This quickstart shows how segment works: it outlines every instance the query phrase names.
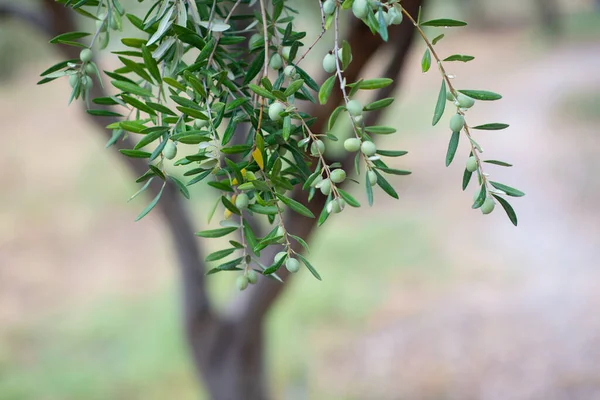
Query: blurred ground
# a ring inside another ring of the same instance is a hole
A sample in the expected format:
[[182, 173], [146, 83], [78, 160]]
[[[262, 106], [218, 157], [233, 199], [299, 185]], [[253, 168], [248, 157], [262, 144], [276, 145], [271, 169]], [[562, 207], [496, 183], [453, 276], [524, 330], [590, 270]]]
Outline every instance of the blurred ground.
[[[599, 214], [595, 209], [600, 197], [597, 126], [600, 119], [600, 37], [588, 14], [569, 18], [566, 38], [551, 43], [530, 30], [453, 32], [439, 44], [443, 54], [462, 52], [477, 56], [473, 63], [451, 66], [460, 87], [495, 90], [505, 95], [502, 102], [478, 105], [470, 114], [470, 121], [510, 123], [510, 130], [476, 134], [488, 157], [513, 162], [515, 168], [487, 168], [495, 179], [526, 191], [527, 197], [512, 202], [520, 218], [520, 228], [513, 228], [499, 209], [486, 219], [470, 209], [471, 190], [461, 192], [462, 163], [468, 152], [463, 146], [450, 169], [443, 166], [448, 136], [442, 127], [429, 127], [440, 80], [432, 73], [424, 76], [419, 72], [420, 44], [409, 63], [398, 108], [385, 119], [400, 131], [381, 145], [411, 152], [394, 163], [414, 171], [412, 176], [393, 180], [402, 197], [398, 202], [376, 193], [378, 207], [349, 210], [323, 227], [314, 242], [312, 258], [325, 279], [320, 283], [303, 273], [272, 311], [269, 323], [270, 365], [279, 398], [302, 399], [600, 399], [600, 321], [596, 316], [600, 305]], [[34, 88], [35, 76], [48, 62], [22, 68], [12, 81], [0, 86], [0, 123], [3, 141], [0, 150], [0, 354], [0, 399], [191, 399], [198, 396], [178, 325], [177, 286], [168, 243], [157, 215], [132, 223], [144, 200], [124, 203], [136, 187], [91, 129], [78, 107], [65, 108], [66, 82]], [[224, 299], [231, 293], [231, 277], [221, 273], [211, 278], [216, 298]], [[201, 229], [207, 199], [196, 189], [192, 206]]]

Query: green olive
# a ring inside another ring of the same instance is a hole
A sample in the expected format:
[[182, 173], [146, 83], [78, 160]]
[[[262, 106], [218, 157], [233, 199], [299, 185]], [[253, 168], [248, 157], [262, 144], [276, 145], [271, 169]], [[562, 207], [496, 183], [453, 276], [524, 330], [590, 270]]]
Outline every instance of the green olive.
[[274, 53], [270, 60], [269, 66], [274, 70], [278, 70], [282, 68], [283, 66], [283, 61], [281, 56], [277, 53]]
[[370, 141], [364, 141], [361, 146], [361, 150], [364, 155], [368, 157], [375, 155], [377, 150], [376, 144]]
[[85, 48], [87, 49], [83, 49], [80, 53], [80, 60], [85, 63], [89, 62], [92, 60], [93, 56], [93, 52], [89, 49]]
[[331, 172], [330, 178], [333, 183], [339, 183], [343, 182], [346, 178], [346, 172], [342, 169], [336, 169]]
[[311, 184], [312, 187], [317, 187], [323, 180], [322, 176], [318, 175], [315, 179]]
[[478, 169], [478, 164], [477, 160], [475, 156], [471, 156], [467, 159], [466, 166], [467, 171], [472, 172], [473, 172]]
[[251, 36], [249, 40], [249, 48], [252, 49], [259, 46], [264, 42], [264, 38], [263, 35], [256, 33]]
[[375, 186], [378, 180], [377, 175], [373, 170], [369, 170], [367, 173], [367, 177], [369, 182], [371, 186]]
[[495, 207], [495, 203], [493, 199], [493, 198], [490, 197], [486, 198], [486, 199], [481, 207], [481, 209], [482, 213], [486, 215], [491, 213], [494, 209]]
[[274, 102], [269, 106], [268, 115], [269, 113], [269, 118], [274, 121], [279, 121], [283, 118], [280, 114], [286, 109], [282, 103], [278, 102]]
[[401, 24], [403, 19], [403, 17], [402, 13], [397, 10], [395, 9], [397, 8], [392, 8], [388, 11], [389, 21], [390, 19], [390, 24], [397, 25]]
[[284, 229], [280, 226], [279, 225], [276, 231], [276, 237], [282, 237], [286, 234], [285, 233]]
[[209, 121], [208, 120], [196, 119], [194, 121], [194, 128], [198, 130], [206, 127], [209, 125]]
[[89, 75], [92, 75], [96, 73], [96, 68], [93, 62], [90, 62], [86, 64], [84, 70], [85, 68], [85, 72]]
[[360, 149], [361, 145], [361, 143], [360, 139], [356, 138], [349, 138], [344, 141], [344, 147], [346, 151], [351, 152], [356, 152]]
[[283, 251], [277, 253], [274, 258], [274, 263], [276, 264], [280, 262], [282, 258], [286, 257], [287, 256], [287, 252]]
[[110, 36], [108, 32], [105, 33], [100, 35], [99, 38], [99, 43], [100, 49], [105, 49], [108, 45], [110, 40]]
[[448, 90], [446, 93], [446, 99], [449, 101], [453, 102], [455, 101], [455, 97], [452, 92]]
[[236, 284], [237, 288], [241, 291], [245, 290], [248, 286], [249, 282], [248, 278], [246, 276], [240, 275], [236, 280]]
[[460, 132], [463, 128], [465, 124], [465, 120], [463, 115], [457, 113], [457, 114], [453, 115], [450, 121], [450, 128], [452, 132]]
[[238, 209], [242, 210], [247, 208], [249, 204], [249, 198], [247, 194], [245, 193], [241, 193], [236, 197], [235, 201], [235, 205]]
[[361, 103], [359, 101], [355, 100], [350, 100], [346, 105], [346, 107], [350, 115], [354, 116], [358, 116], [362, 115], [363, 107]]
[[83, 86], [86, 90], [90, 90], [93, 86], [93, 82], [91, 78], [88, 76], [83, 76], [81, 79], [82, 84]]
[[331, 192], [331, 184], [329, 180], [324, 180], [320, 183], [319, 188], [323, 195], [328, 196]]
[[294, 66], [290, 65], [289, 65], [285, 67], [284, 71], [284, 75], [288, 77], [289, 78], [293, 78], [296, 74], [296, 69]]
[[390, 25], [390, 19], [388, 13], [384, 10], [380, 10], [376, 12], [375, 17], [378, 22], [379, 22], [380, 16], [381, 15], [386, 26], [389, 25]]
[[323, 141], [321, 140], [315, 140], [311, 145], [311, 154], [314, 156], [318, 156], [319, 154], [323, 154], [325, 151], [325, 145]]
[[258, 273], [255, 271], [251, 269], [252, 270], [247, 271], [246, 276], [250, 284], [254, 284], [257, 282], [258, 278]]
[[74, 88], [79, 80], [79, 78], [77, 74], [74, 74], [69, 76], [69, 82], [70, 86]]
[[475, 99], [472, 98], [461, 93], [460, 92], [457, 96], [456, 100], [458, 103], [459, 107], [467, 109], [472, 107], [475, 103]]
[[163, 150], [163, 154], [165, 158], [171, 160], [175, 158], [177, 153], [177, 148], [174, 142], [170, 141], [168, 141]]
[[114, 17], [110, 20], [111, 29], [114, 30], [119, 30], [120, 28], [120, 24], [118, 19]]
[[336, 60], [334, 55], [329, 53], [328, 52], [323, 59], [322, 66], [323, 64], [323, 69], [328, 73], [334, 73], [336, 70]]
[[335, 4], [334, 0], [325, 0], [325, 1], [322, 6], [323, 7], [323, 11], [325, 14], [326, 15], [330, 15], [334, 13], [336, 8], [336, 4]]
[[291, 46], [286, 46], [282, 48], [282, 52], [281, 53], [284, 60], [289, 61], [291, 49]]
[[298, 260], [290, 257], [286, 261], [286, 268], [290, 273], [294, 273], [298, 272], [300, 268], [300, 264]]
[[354, 0], [353, 4], [352, 5], [352, 10], [355, 17], [361, 19], [365, 18], [368, 14], [368, 4], [367, 0]]
[[341, 198], [337, 198], [337, 199], [332, 200], [330, 204], [331, 204], [331, 212], [336, 213], [340, 213], [345, 207], [346, 202]]

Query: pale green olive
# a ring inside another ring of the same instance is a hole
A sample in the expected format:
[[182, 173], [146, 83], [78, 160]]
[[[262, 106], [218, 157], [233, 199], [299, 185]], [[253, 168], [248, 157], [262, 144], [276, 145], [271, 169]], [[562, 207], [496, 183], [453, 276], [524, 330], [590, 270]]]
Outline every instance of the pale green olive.
[[472, 172], [473, 172], [478, 169], [478, 164], [477, 160], [475, 156], [471, 156], [467, 159], [466, 166], [467, 171]]
[[274, 102], [269, 106], [268, 115], [269, 113], [269, 118], [274, 121], [279, 121], [283, 118], [280, 114], [286, 109], [282, 103], [278, 102]]
[[471, 108], [475, 103], [475, 99], [472, 98], [461, 93], [458, 93], [456, 100], [458, 103], [459, 107], [467, 109], [467, 108]]
[[249, 204], [249, 198], [247, 194], [245, 193], [241, 193], [236, 197], [235, 201], [235, 205], [238, 209], [242, 210], [247, 208]]
[[493, 211], [495, 207], [495, 203], [493, 199], [493, 198], [490, 197], [486, 198], [486, 199], [481, 207], [481, 210], [483, 214], [489, 214]]
[[361, 150], [364, 155], [368, 157], [375, 155], [377, 150], [376, 144], [370, 141], [364, 141], [361, 146]]
[[282, 50], [281, 54], [284, 60], [289, 61], [291, 49], [291, 46], [286, 46], [282, 48]]
[[85, 63], [89, 62], [92, 60], [93, 56], [93, 52], [89, 49], [85, 48], [87, 49], [83, 49], [80, 53], [80, 60]]
[[290, 273], [294, 273], [298, 272], [300, 268], [300, 264], [298, 260], [290, 257], [286, 261], [286, 268]]
[[92, 62], [85, 64], [85, 72], [89, 75], [95, 74], [96, 72], [96, 68]]
[[249, 281], [247, 277], [242, 275], [240, 275], [236, 280], [236, 285], [238, 289], [238, 290], [242, 291], [246, 289], [248, 287]]
[[199, 119], [195, 119], [194, 122], [194, 128], [199, 130], [200, 129], [207, 127], [209, 125], [209, 121], [207, 120]]
[[83, 87], [87, 90], [89, 90], [93, 87], [93, 83], [92, 79], [88, 76], [83, 76], [81, 80]]
[[361, 19], [365, 18], [368, 14], [368, 1], [366, 0], [354, 0], [353, 4], [352, 5], [352, 10], [355, 17]]
[[282, 68], [283, 66], [283, 61], [281, 56], [277, 53], [274, 53], [270, 60], [269, 66], [274, 70], [278, 70]]
[[274, 263], [276, 264], [280, 262], [281, 260], [282, 259], [287, 256], [287, 252], [283, 251], [277, 253], [274, 258]]
[[319, 154], [323, 154], [325, 151], [325, 145], [323, 141], [321, 140], [315, 140], [311, 145], [311, 154], [314, 156], [318, 156]]
[[249, 48], [252, 49], [259, 46], [264, 40], [264, 39], [263, 35], [256, 33], [251, 36], [249, 40]]
[[319, 188], [323, 195], [328, 196], [331, 192], [331, 184], [329, 180], [324, 180], [320, 183]]
[[340, 213], [345, 207], [346, 202], [341, 198], [337, 198], [337, 199], [332, 200], [331, 205], [331, 212], [336, 213]]
[[293, 78], [296, 74], [296, 69], [294, 66], [290, 65], [289, 65], [285, 67], [284, 71], [284, 75], [288, 77], [289, 78]]
[[344, 141], [344, 147], [346, 151], [351, 152], [356, 152], [360, 149], [361, 145], [361, 143], [360, 139], [356, 138], [349, 138]]
[[392, 8], [388, 11], [389, 21], [390, 19], [390, 24], [394, 25], [398, 25], [402, 23], [403, 17], [402, 13], [397, 10], [395, 9], [397, 8]]
[[371, 186], [375, 186], [378, 180], [377, 175], [374, 171], [370, 170], [367, 173], [367, 177], [369, 182]]
[[74, 88], [79, 80], [79, 78], [77, 74], [74, 74], [69, 76], [69, 82], [70, 86]]
[[177, 148], [174, 142], [170, 141], [168, 141], [163, 150], [163, 154], [165, 158], [171, 160], [176, 157], [177, 152]]
[[343, 182], [346, 178], [346, 172], [342, 169], [336, 169], [331, 172], [330, 178], [333, 183], [339, 183]]
[[325, 14], [326, 15], [330, 15], [334, 13], [336, 8], [335, 1], [333, 0], [326, 0], [323, 3], [322, 8], [323, 6], [323, 11]]
[[332, 73], [336, 71], [336, 60], [334, 55], [329, 53], [328, 52], [323, 59], [322, 66], [323, 64], [323, 69], [328, 73]]
[[346, 105], [347, 111], [348, 109], [349, 114], [355, 117], [359, 116], [362, 114], [363, 108], [362, 104], [359, 101], [355, 100], [350, 100]]
[[250, 284], [254, 284], [257, 282], [258, 278], [258, 274], [257, 272], [253, 270], [249, 270], [248, 272], [247, 270], [246, 276]]
[[463, 128], [465, 124], [465, 120], [463, 115], [457, 113], [457, 114], [453, 115], [450, 121], [450, 128], [452, 132], [460, 132]]

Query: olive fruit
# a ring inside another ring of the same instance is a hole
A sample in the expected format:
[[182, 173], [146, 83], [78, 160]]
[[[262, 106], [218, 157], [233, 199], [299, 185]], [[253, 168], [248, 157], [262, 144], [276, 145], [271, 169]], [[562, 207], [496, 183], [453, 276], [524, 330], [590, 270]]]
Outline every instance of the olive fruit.
[[249, 40], [249, 48], [252, 49], [255, 47], [259, 46], [259, 45], [264, 39], [264, 37], [260, 34], [256, 33], [251, 36]]
[[473, 172], [478, 169], [478, 164], [477, 160], [475, 156], [471, 156], [467, 159], [466, 166], [467, 171], [472, 172]]
[[457, 96], [456, 100], [458, 103], [459, 107], [464, 108], [471, 108], [475, 103], [475, 99], [472, 98], [461, 93], [460, 92]]
[[96, 72], [96, 68], [92, 62], [85, 64], [85, 72], [89, 75], [95, 74]]
[[402, 13], [397, 10], [395, 9], [397, 8], [392, 8], [388, 11], [389, 23], [389, 24], [396, 25], [401, 24], [403, 17]]
[[99, 45], [100, 49], [105, 49], [108, 45], [110, 40], [110, 36], [108, 32], [105, 33], [100, 35], [99, 38]]
[[92, 60], [93, 56], [93, 52], [89, 49], [85, 48], [87, 49], [83, 49], [80, 53], [80, 60], [85, 63], [89, 62]]
[[330, 204], [331, 204], [331, 212], [336, 213], [340, 213], [345, 207], [345, 202], [342, 198], [339, 198], [332, 200]]
[[74, 88], [76, 85], [79, 79], [77, 74], [74, 74], [69, 76], [69, 82], [70, 86]]
[[331, 192], [331, 184], [329, 180], [324, 180], [320, 183], [319, 188], [323, 195], [328, 196]]
[[389, 19], [388, 13], [387, 12], [383, 10], [380, 10], [376, 12], [375, 17], [378, 22], [379, 20], [381, 15], [385, 24], [388, 25], [390, 24]]
[[368, 13], [368, 0], [355, 0], [352, 5], [352, 11], [356, 18], [362, 19], [366, 17]]
[[323, 59], [322, 66], [323, 64], [323, 69], [328, 73], [332, 73], [336, 71], [336, 60], [334, 55], [329, 53], [328, 52]]
[[284, 71], [284, 75], [288, 77], [289, 78], [293, 78], [296, 74], [296, 69], [294, 66], [290, 65], [289, 65], [285, 67]]
[[325, 150], [325, 145], [323, 141], [321, 140], [315, 140], [311, 145], [311, 154], [314, 156], [318, 156], [319, 154], [323, 154]]
[[291, 46], [286, 46], [282, 48], [282, 52], [281, 53], [284, 60], [289, 61], [291, 49]]
[[321, 175], [318, 175], [311, 184], [312, 187], [317, 187], [322, 181], [323, 183], [323, 179]]
[[336, 6], [334, 0], [325, 0], [325, 1], [322, 6], [325, 15], [330, 15], [334, 13]]
[[375, 155], [377, 149], [375, 143], [374, 143], [370, 141], [364, 141], [361, 146], [361, 150], [364, 155], [368, 157]]
[[245, 290], [248, 286], [249, 282], [249, 280], [246, 276], [240, 275], [236, 280], [236, 284], [237, 288], [241, 291]]
[[446, 93], [446, 99], [449, 101], [455, 102], [453, 101], [455, 101], [455, 97], [453, 93], [452, 92], [448, 90]]
[[346, 172], [342, 169], [336, 169], [331, 172], [330, 177], [331, 181], [335, 183], [339, 183], [343, 182], [346, 178]]
[[246, 274], [246, 276], [250, 284], [254, 284], [256, 283], [258, 279], [258, 275], [257, 272], [251, 269]]
[[90, 90], [93, 86], [93, 82], [91, 78], [88, 76], [83, 76], [81, 80], [81, 82], [83, 86], [86, 90]]
[[298, 260], [290, 257], [286, 261], [286, 268], [290, 273], [294, 273], [298, 272], [300, 268], [300, 264]]
[[453, 115], [450, 121], [450, 128], [452, 132], [460, 132], [463, 128], [465, 124], [465, 120], [463, 115], [457, 113], [457, 114]]
[[493, 198], [490, 197], [486, 198], [486, 199], [481, 207], [481, 210], [483, 214], [489, 214], [493, 211], [495, 207], [495, 203], [493, 199]]
[[277, 253], [274, 258], [274, 263], [276, 264], [280, 262], [282, 258], [286, 257], [287, 256], [287, 252], [283, 251]]
[[344, 141], [344, 147], [346, 151], [351, 152], [355, 152], [359, 150], [361, 146], [361, 142], [360, 139], [356, 138], [349, 138]]
[[168, 141], [163, 150], [163, 154], [165, 158], [171, 160], [175, 158], [177, 153], [177, 148], [174, 142], [170, 141]]
[[367, 173], [367, 177], [369, 182], [371, 186], [375, 186], [378, 180], [377, 175], [374, 171], [370, 170]]
[[351, 116], [359, 116], [362, 114], [363, 108], [362, 104], [359, 101], [355, 100], [350, 100], [346, 105], [346, 107]]
[[120, 23], [118, 19], [113, 17], [110, 21], [111, 29], [115, 30], [119, 30], [120, 28]]
[[238, 209], [242, 210], [247, 208], [249, 204], [249, 198], [247, 194], [245, 193], [241, 193], [236, 197], [235, 201], [235, 205]]
[[276, 231], [276, 237], [283, 237], [285, 234], [284, 229], [280, 226], [279, 225]]
[[269, 66], [274, 70], [278, 70], [282, 68], [283, 66], [283, 61], [281, 56], [277, 53], [274, 53], [270, 60]]
[[274, 102], [269, 106], [268, 115], [269, 113], [269, 118], [274, 121], [279, 121], [283, 118], [280, 114], [284, 111], [285, 108], [283, 104], [279, 102]]
[[196, 129], [200, 129], [208, 126], [209, 125], [209, 121], [208, 120], [196, 119], [194, 121], [194, 128]]

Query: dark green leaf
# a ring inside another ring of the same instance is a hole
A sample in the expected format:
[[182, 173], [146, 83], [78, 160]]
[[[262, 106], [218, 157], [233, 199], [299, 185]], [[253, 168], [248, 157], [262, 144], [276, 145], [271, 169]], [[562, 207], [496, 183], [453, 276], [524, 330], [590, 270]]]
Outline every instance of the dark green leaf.
[[338, 192], [343, 199], [344, 199], [347, 204], [353, 207], [360, 207], [360, 203], [353, 197], [348, 193], [338, 188]]
[[431, 66], [431, 54], [429, 49], [426, 49], [426, 50], [422, 58], [421, 63], [422, 72], [424, 73], [428, 72]]
[[230, 255], [238, 249], [235, 248], [231, 248], [227, 249], [216, 251], [208, 255], [205, 259], [206, 262], [210, 262], [219, 260], [224, 258]]
[[468, 96], [477, 100], [488, 101], [493, 101], [501, 99], [502, 97], [501, 95], [493, 92], [488, 91], [474, 90], [460, 90], [458, 91]]
[[502, 161], [496, 160], [483, 160], [483, 162], [491, 164], [493, 164], [506, 167], [512, 167], [513, 165]]
[[291, 209], [296, 212], [304, 216], [312, 218], [315, 218], [314, 214], [307, 208], [305, 206], [298, 202], [288, 197], [276, 193], [276, 196], [286, 205]]
[[443, 60], [443, 61], [447, 62], [458, 61], [463, 62], [467, 62], [472, 61], [475, 57], [467, 55], [462, 55], [457, 54], [450, 56]]
[[493, 196], [501, 205], [502, 206], [513, 225], [516, 226], [518, 225], [518, 221], [517, 216], [513, 208], [512, 207], [509, 202], [499, 196], [493, 194]]
[[397, 193], [389, 183], [376, 169], [373, 170], [377, 176], [377, 183], [387, 194], [396, 199], [400, 199]]
[[201, 237], [208, 238], [217, 238], [225, 236], [237, 230], [239, 228], [237, 227], [224, 227], [226, 228], [221, 228], [217, 229], [201, 231], [202, 232], [197, 232], [196, 235]]
[[324, 82], [319, 91], [318, 96], [320, 104], [326, 104], [327, 101], [331, 93], [333, 88], [336, 81], [336, 75], [332, 75]]
[[442, 79], [442, 83], [438, 97], [434, 113], [432, 124], [434, 126], [439, 122], [445, 110], [446, 100], [447, 102], [446, 95], [446, 83], [444, 79]]
[[489, 130], [502, 130], [508, 128], [509, 126], [508, 124], [500, 123], [488, 123], [490, 124], [486, 124], [473, 127], [470, 129]]
[[448, 167], [452, 162], [456, 153], [458, 147], [460, 136], [460, 132], [453, 132], [451, 138], [449, 142], [446, 158], [446, 166]]
[[164, 184], [161, 188], [161, 189], [157, 195], [155, 197], [146, 207], [136, 218], [135, 220], [136, 222], [140, 220], [144, 217], [155, 207], [159, 200], [162, 194], [164, 189]]
[[503, 184], [496, 182], [490, 181], [490, 184], [497, 189], [502, 191], [506, 193], [509, 196], [516, 197], [520, 197], [525, 196], [525, 193], [519, 190]]
[[467, 24], [466, 22], [450, 19], [436, 19], [420, 23], [420, 26], [444, 27], [457, 27], [466, 26]]

